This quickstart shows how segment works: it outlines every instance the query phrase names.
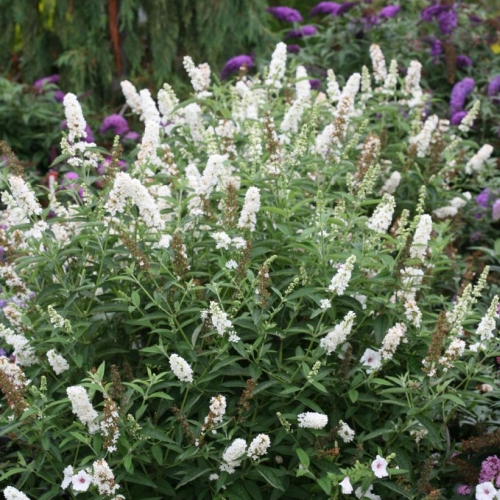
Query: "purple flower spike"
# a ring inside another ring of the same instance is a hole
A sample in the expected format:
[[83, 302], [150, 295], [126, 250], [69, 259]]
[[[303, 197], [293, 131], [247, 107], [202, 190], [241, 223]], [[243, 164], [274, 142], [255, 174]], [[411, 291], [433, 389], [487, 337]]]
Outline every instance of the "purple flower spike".
[[355, 1], [357, 2], [344, 2], [341, 6], [336, 15], [341, 16], [345, 14], [347, 12], [352, 8], [358, 4], [359, 2]]
[[479, 206], [483, 208], [488, 208], [490, 193], [491, 195], [491, 190], [488, 188], [486, 188], [481, 191], [481, 193], [476, 197], [476, 201]]
[[335, 16], [338, 15], [338, 12], [341, 7], [341, 4], [335, 2], [325, 1], [319, 3], [314, 7], [312, 9], [310, 13], [310, 17], [317, 15], [331, 15]]
[[456, 59], [456, 64], [458, 68], [470, 67], [473, 63], [471, 59], [467, 56], [462, 54], [463, 55], [458, 55]]
[[471, 486], [463, 484], [458, 487], [457, 492], [458, 495], [468, 495], [470, 494], [472, 490]]
[[65, 94], [64, 92], [60, 90], [56, 90], [54, 93], [54, 98], [57, 102], [62, 103], [64, 99]]
[[273, 15], [277, 19], [281, 21], [293, 23], [294, 22], [302, 22], [303, 20], [302, 16], [298, 10], [285, 6], [279, 6], [275, 7], [270, 7], [265, 10]]
[[456, 126], [460, 124], [465, 116], [467, 115], [467, 112], [465, 111], [460, 111], [456, 113], [451, 117], [450, 122], [451, 125]]
[[58, 82], [59, 81], [59, 77], [58, 73], [53, 75], [44, 77], [35, 81], [33, 85], [37, 90], [42, 91], [43, 86], [46, 84], [54, 84]]
[[397, 13], [401, 10], [401, 6], [389, 5], [383, 8], [382, 8], [380, 12], [379, 13], [379, 17], [384, 18], [391, 18], [395, 17]]
[[317, 90], [320, 88], [321, 84], [321, 80], [317, 79], [310, 79], [309, 82], [310, 86], [312, 90]]
[[500, 74], [494, 77], [490, 82], [488, 86], [488, 95], [492, 101], [493, 102], [497, 104], [500, 104], [500, 95], [498, 95], [500, 92]]
[[303, 37], [315, 35], [317, 32], [317, 28], [314, 26], [310, 25], [306, 25], [299, 29], [290, 30], [285, 36], [285, 39], [290, 38], [301, 38]]
[[448, 6], [444, 5], [438, 5], [432, 5], [423, 9], [421, 13], [421, 19], [424, 21], [428, 22], [432, 22], [433, 18], [434, 17], [448, 10]]
[[141, 138], [140, 134], [134, 131], [131, 131], [124, 135], [123, 138], [125, 140], [137, 141]]
[[87, 123], [85, 130], [87, 134], [85, 138], [85, 141], [88, 143], [92, 143], [94, 142], [94, 138], [93, 133], [89, 125]]
[[471, 93], [475, 85], [474, 79], [470, 78], [465, 78], [455, 84], [452, 90], [450, 98], [450, 116], [452, 116], [456, 113], [463, 110], [467, 96]]
[[287, 52], [295, 54], [297, 54], [301, 51], [301, 47], [299, 45], [293, 44], [289, 44], [291, 45], [287, 45]]
[[440, 57], [443, 53], [442, 42], [438, 39], [436, 38], [432, 40], [431, 45], [431, 55], [433, 59], [434, 64], [438, 63], [440, 59]]
[[450, 9], [442, 12], [437, 15], [437, 19], [439, 28], [443, 34], [450, 34], [457, 28], [458, 22], [458, 17], [456, 12], [454, 9]]
[[115, 135], [123, 135], [129, 131], [129, 126], [127, 120], [122, 116], [118, 114], [112, 114], [106, 117], [105, 117], [100, 127], [99, 132], [102, 134], [106, 133], [108, 130], [112, 129]]
[[221, 72], [221, 78], [222, 80], [226, 79], [229, 75], [233, 73], [237, 73], [241, 67], [245, 67], [245, 68], [249, 69], [253, 67], [253, 60], [251, 56], [242, 54], [234, 57], [228, 60], [225, 64]]

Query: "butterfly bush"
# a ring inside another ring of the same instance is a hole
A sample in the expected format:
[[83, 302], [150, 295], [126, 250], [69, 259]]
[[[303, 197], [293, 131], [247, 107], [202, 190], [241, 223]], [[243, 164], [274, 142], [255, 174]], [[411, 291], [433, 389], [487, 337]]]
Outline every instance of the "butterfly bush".
[[[399, 77], [395, 58], [387, 68], [381, 47], [371, 46], [372, 66], [357, 69], [345, 80], [328, 71], [326, 93], [312, 89], [306, 67], [287, 64], [286, 45], [279, 43], [267, 68], [256, 74], [240, 72], [220, 85], [210, 83], [210, 68], [184, 58], [195, 94], [182, 101], [168, 83], [156, 93], [122, 81], [127, 119], [143, 122], [144, 135], [124, 172], [119, 136], [106, 156], [102, 148], [74, 146], [84, 137], [84, 118], [76, 98], [67, 97], [68, 129], [61, 142], [66, 153], [55, 161], [50, 189], [29, 182], [17, 162], [2, 169], [1, 340], [0, 374], [3, 489], [6, 498], [57, 498], [64, 494], [120, 500], [130, 498], [337, 498], [341, 493], [367, 498], [422, 498], [436, 490], [449, 499], [460, 484], [480, 493], [488, 481], [472, 474], [467, 460], [498, 438], [497, 414], [492, 404], [496, 388], [496, 334], [498, 299], [487, 265], [475, 276], [472, 264], [457, 257], [454, 233], [473, 198], [466, 186], [474, 179], [491, 174], [493, 151], [466, 139], [465, 132], [450, 129], [447, 119], [425, 113], [427, 87], [417, 60], [405, 78]], [[83, 196], [56, 181], [70, 171]], [[110, 160], [104, 171], [92, 160], [102, 154]], [[352, 5], [336, 15], [348, 15], [358, 7]], [[442, 218], [435, 211], [454, 207]]]

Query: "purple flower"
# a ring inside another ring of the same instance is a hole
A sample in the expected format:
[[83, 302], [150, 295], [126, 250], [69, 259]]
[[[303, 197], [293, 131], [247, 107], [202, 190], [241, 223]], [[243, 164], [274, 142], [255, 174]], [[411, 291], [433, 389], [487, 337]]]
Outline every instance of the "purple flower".
[[456, 12], [454, 8], [449, 9], [441, 12], [436, 16], [437, 18], [439, 28], [443, 34], [449, 34], [453, 32], [457, 28], [458, 22], [458, 17]]
[[476, 197], [476, 201], [479, 206], [483, 208], [487, 208], [491, 191], [489, 188], [486, 188], [481, 191], [481, 193]]
[[87, 134], [84, 140], [88, 143], [92, 143], [94, 142], [94, 138], [93, 133], [89, 125], [87, 123], [85, 130]]
[[291, 45], [287, 45], [287, 52], [294, 53], [292, 54], [297, 54], [300, 52], [301, 48], [299, 45], [293, 44], [289, 44]]
[[495, 455], [490, 456], [482, 462], [481, 467], [479, 478], [479, 483], [491, 481], [495, 479], [497, 475], [500, 471], [500, 459]]
[[468, 56], [461, 54], [462, 55], [458, 55], [456, 59], [456, 64], [458, 68], [469, 67], [473, 65], [472, 61]]
[[464, 78], [464, 79], [456, 83], [453, 88], [451, 93], [450, 100], [450, 116], [452, 116], [456, 113], [463, 110], [467, 96], [471, 93], [475, 85], [474, 79], [470, 78]]
[[2, 309], [8, 305], [8, 304], [7, 300], [3, 299], [0, 299], [0, 308], [2, 308]]
[[341, 7], [341, 4], [335, 2], [325, 1], [319, 3], [314, 7], [312, 9], [310, 13], [310, 17], [317, 15], [334, 15], [334, 16], [338, 15], [338, 12]]
[[456, 113], [451, 117], [450, 122], [451, 125], [456, 126], [460, 124], [463, 119], [467, 114], [467, 112], [465, 111], [460, 111]]
[[59, 90], [55, 90], [54, 93], [54, 99], [58, 102], [62, 103], [64, 98], [65, 94], [63, 91]]
[[118, 114], [112, 114], [105, 117], [100, 127], [99, 132], [102, 134], [106, 133], [108, 130], [112, 129], [115, 135], [123, 135], [129, 131], [129, 126], [127, 120], [122, 116]]
[[467, 485], [460, 485], [457, 490], [457, 494], [460, 495], [469, 495], [471, 492], [472, 491], [471, 486]]
[[440, 57], [443, 53], [442, 42], [437, 38], [433, 38], [431, 41], [431, 56], [433, 59], [434, 65], [438, 63], [440, 59]]
[[320, 88], [321, 84], [321, 80], [317, 79], [310, 79], [309, 82], [310, 86], [312, 90], [317, 90]]
[[497, 95], [500, 93], [500, 74], [493, 77], [493, 79], [489, 82], [488, 89], [488, 95], [492, 101], [493, 102], [497, 104], [500, 104], [500, 96]]
[[134, 131], [131, 131], [124, 135], [122, 139], [125, 140], [137, 141], [141, 138], [140, 134]]
[[[493, 203], [492, 210], [492, 218], [494, 222], [498, 222], [496, 221], [500, 220], [500, 199], [498, 199]], [[500, 466], [499, 464], [499, 468], [498, 472], [500, 472]], [[497, 461], [498, 459], [500, 463], [500, 461], [498, 458]]]
[[34, 87], [41, 92], [45, 84], [54, 84], [58, 82], [59, 80], [59, 76], [58, 74], [54, 74], [54, 75], [43, 77], [42, 78], [37, 80], [33, 83], [33, 87]]
[[380, 12], [379, 13], [379, 17], [382, 18], [391, 18], [395, 17], [397, 13], [401, 10], [400, 6], [393, 5], [389, 5], [383, 8], [382, 8]]
[[[104, 175], [111, 164], [112, 160], [111, 158], [107, 157], [99, 165], [97, 169], [97, 171], [100, 175]], [[124, 160], [119, 160], [118, 163], [118, 167], [119, 165], [121, 171], [126, 171], [127, 169], [127, 164]]]
[[310, 25], [306, 25], [301, 28], [291, 30], [285, 35], [285, 39], [290, 38], [301, 38], [303, 37], [315, 35], [317, 32], [317, 28], [314, 26]]
[[433, 18], [434, 17], [447, 10], [449, 6], [443, 5], [438, 5], [432, 5], [423, 9], [421, 12], [421, 19], [424, 21], [428, 22], [432, 22]]
[[336, 15], [341, 16], [347, 12], [352, 8], [358, 4], [360, 2], [354, 1], [356, 2], [346, 2], [342, 3]]
[[242, 54], [234, 57], [228, 60], [225, 64], [221, 72], [221, 79], [223, 80], [227, 78], [230, 74], [238, 72], [241, 67], [244, 67], [248, 69], [253, 67], [253, 60], [251, 56]]
[[265, 10], [281, 21], [293, 23], [294, 22], [302, 22], [303, 20], [302, 16], [301, 16], [300, 12], [295, 9], [285, 6], [279, 6], [275, 7], [270, 7]]
[[0, 356], [3, 357], [7, 357], [7, 351], [5, 349], [1, 348], [0, 349]]

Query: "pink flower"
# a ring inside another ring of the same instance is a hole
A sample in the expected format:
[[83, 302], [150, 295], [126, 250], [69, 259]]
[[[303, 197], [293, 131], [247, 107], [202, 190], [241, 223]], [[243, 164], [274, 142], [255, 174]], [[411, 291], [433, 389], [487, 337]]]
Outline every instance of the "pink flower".
[[377, 455], [376, 459], [372, 462], [371, 467], [374, 473], [377, 478], [382, 478], [388, 476], [389, 474], [386, 469], [388, 464], [387, 460], [386, 460], [382, 457], [379, 455]]

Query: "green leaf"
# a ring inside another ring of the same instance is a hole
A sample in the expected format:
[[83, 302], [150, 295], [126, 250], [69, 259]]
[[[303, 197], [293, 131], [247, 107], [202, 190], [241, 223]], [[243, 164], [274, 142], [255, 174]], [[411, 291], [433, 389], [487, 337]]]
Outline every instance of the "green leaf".
[[162, 465], [163, 463], [163, 453], [161, 447], [157, 444], [156, 444], [151, 447], [151, 452], [156, 461], [159, 465]]
[[138, 292], [137, 291], [133, 291], [131, 295], [131, 298], [132, 302], [136, 308], [139, 308], [140, 304], [140, 296]]
[[310, 463], [310, 458], [308, 454], [302, 449], [297, 447], [296, 452], [297, 454], [300, 462], [306, 469], [309, 467]]
[[350, 399], [353, 404], [358, 400], [359, 393], [357, 390], [353, 389], [347, 392]]
[[193, 481], [198, 478], [211, 472], [212, 472], [212, 468], [190, 468], [186, 474], [176, 487], [176, 490], [188, 483]]
[[285, 491], [281, 478], [276, 474], [275, 470], [269, 467], [262, 465], [258, 465], [257, 468], [258, 473], [269, 483], [272, 487], [282, 491]]

